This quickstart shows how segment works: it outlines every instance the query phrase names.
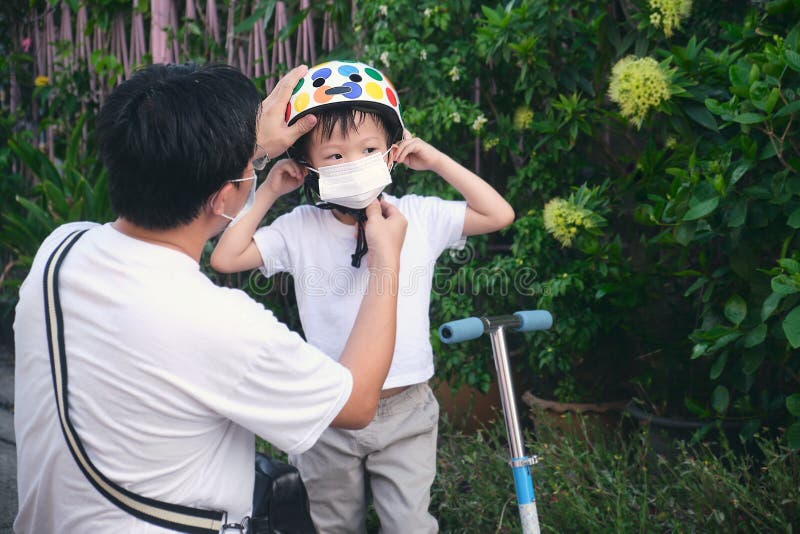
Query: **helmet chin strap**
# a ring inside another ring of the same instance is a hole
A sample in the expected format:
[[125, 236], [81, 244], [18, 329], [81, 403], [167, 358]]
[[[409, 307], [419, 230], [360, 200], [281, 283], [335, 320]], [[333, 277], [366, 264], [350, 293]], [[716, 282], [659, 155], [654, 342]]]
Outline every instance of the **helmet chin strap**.
[[[367, 221], [366, 208], [355, 209], [326, 202], [318, 202], [314, 197], [314, 190], [318, 190], [318, 176], [313, 173], [308, 173], [304, 180], [304, 195], [309, 203], [320, 209], [331, 210], [337, 210], [344, 214], [353, 216], [357, 221], [357, 235], [356, 250], [351, 256], [351, 267], [360, 268], [362, 258], [368, 253], [368, 247], [365, 235], [364, 223]], [[382, 196], [382, 192], [378, 197], [379, 200]]]

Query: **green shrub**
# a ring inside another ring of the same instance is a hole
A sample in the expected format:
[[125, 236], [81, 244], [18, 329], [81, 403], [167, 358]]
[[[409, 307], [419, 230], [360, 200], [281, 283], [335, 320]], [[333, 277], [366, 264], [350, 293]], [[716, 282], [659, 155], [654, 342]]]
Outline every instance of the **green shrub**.
[[[431, 309], [431, 326], [473, 314], [498, 314], [539, 307], [551, 310], [556, 320], [550, 332], [509, 338], [520, 386], [563, 400], [605, 400], [636, 396], [658, 413], [690, 413], [707, 419], [752, 418], [750, 426], [786, 427], [790, 446], [800, 447], [800, 149], [798, 145], [800, 58], [797, 2], [634, 1], [561, 3], [550, 0], [520, 0], [508, 3], [363, 1], [352, 14], [350, 1], [336, 0], [329, 8], [337, 20], [354, 22], [334, 56], [356, 56], [381, 68], [397, 83], [408, 128], [480, 173], [512, 202], [518, 217], [511, 230], [471, 239], [466, 252], [447, 254], [438, 263]], [[13, 73], [21, 87], [20, 106], [29, 116], [4, 118], [0, 163], [5, 172], [0, 189], [3, 273], [0, 302], [6, 316], [34, 244], [52, 224], [81, 216], [103, 219], [109, 214], [98, 200], [104, 183], [91, 148], [75, 142], [81, 119], [90, 133], [99, 98], [120, 75], [120, 61], [98, 52], [89, 61], [98, 74], [96, 91], [89, 90], [88, 64], [73, 65], [36, 87], [28, 66], [33, 58], [18, 52], [10, 30], [1, 38], [0, 81], [6, 87]], [[432, 333], [439, 378], [487, 390], [492, 379], [487, 345], [484, 339], [444, 349]], [[215, 278], [221, 283], [247, 288], [293, 327], [300, 327], [287, 279], [265, 283], [257, 274]], [[431, 174], [398, 170], [393, 191], [457, 197], [452, 188]], [[220, 57], [220, 46], [210, 46], [195, 23], [188, 23], [175, 33], [197, 59]], [[125, 2], [115, 0], [93, 14], [89, 25], [108, 28], [114, 14], [129, 12]], [[34, 153], [46, 127], [55, 135], [56, 164], [47, 164]], [[246, 2], [235, 6], [236, 32], [250, 29], [252, 5]], [[295, 32], [305, 12], [293, 17], [283, 36]], [[56, 55], [65, 63], [73, 52], [63, 43]], [[272, 12], [266, 2], [255, 13]]]
[[[639, 397], [660, 413], [692, 413], [703, 418], [754, 417], [750, 427], [792, 425], [787, 435], [793, 447], [800, 447], [796, 396], [800, 387], [800, 280], [797, 276], [800, 217], [800, 150], [797, 146], [800, 72], [796, 2], [723, 4], [696, 0], [688, 13], [678, 2], [572, 3], [523, 0], [502, 4], [361, 2], [355, 18], [354, 51], [385, 70], [399, 86], [407, 127], [472, 167], [510, 199], [518, 215], [512, 231], [476, 239], [468, 257], [444, 258], [439, 273], [453, 278], [453, 291], [438, 293], [432, 303], [432, 325], [474, 313], [495, 314], [536, 307], [551, 309], [556, 320], [550, 333], [510, 340], [522, 383], [563, 400]], [[442, 349], [435, 342], [441, 379], [488, 388], [491, 365], [484, 342]], [[399, 174], [396, 189], [452, 197], [453, 189], [427, 173]], [[532, 274], [509, 292], [496, 291], [503, 279], [517, 281], [524, 268]]]

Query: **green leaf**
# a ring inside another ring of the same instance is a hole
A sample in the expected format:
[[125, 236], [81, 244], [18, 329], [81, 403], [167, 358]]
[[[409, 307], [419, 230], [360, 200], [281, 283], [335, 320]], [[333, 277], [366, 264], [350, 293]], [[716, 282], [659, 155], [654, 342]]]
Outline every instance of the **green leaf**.
[[744, 337], [743, 343], [746, 348], [751, 348], [758, 345], [762, 343], [766, 337], [767, 331], [767, 324], [762, 323], [757, 326], [749, 331]]
[[764, 359], [764, 355], [763, 351], [757, 351], [749, 351], [743, 359], [743, 363], [742, 370], [746, 375], [751, 375], [755, 374], [761, 365]]
[[796, 274], [800, 272], [800, 262], [791, 258], [783, 258], [778, 260], [778, 264], [791, 275]]
[[285, 26], [280, 31], [278, 37], [278, 41], [285, 41], [289, 36], [294, 34], [300, 25], [305, 19], [308, 16], [310, 8], [306, 8], [299, 11], [291, 17]]
[[796, 229], [800, 228], [800, 208], [797, 208], [790, 214], [787, 220], [787, 225], [792, 228]]
[[714, 352], [717, 350], [721, 349], [740, 338], [743, 335], [739, 332], [733, 332], [724, 336], [723, 336], [715, 341], [714, 345], [710, 348], [710, 352]]
[[715, 99], [707, 98], [704, 102], [707, 109], [711, 112], [716, 115], [723, 115], [726, 111]]
[[800, 71], [800, 54], [792, 50], [785, 50], [784, 53], [787, 64], [795, 71]]
[[747, 305], [744, 299], [738, 295], [734, 295], [729, 298], [724, 307], [724, 314], [727, 319], [737, 326], [743, 321], [747, 313]]
[[748, 77], [748, 84], [751, 85], [755, 83], [760, 76], [760, 70], [757, 64], [753, 63], [751, 67]]
[[800, 110], [800, 100], [795, 100], [780, 108], [773, 116], [775, 118], [780, 118], [785, 116], [790, 115]]
[[25, 198], [17, 196], [17, 202], [27, 209], [28, 214], [44, 228], [53, 229], [57, 226], [57, 222], [53, 221], [52, 217], [39, 206]]
[[739, 432], [740, 438], [744, 441], [749, 441], [758, 430], [761, 424], [761, 419], [756, 418], [750, 420], [745, 423]]
[[787, 315], [783, 322], [783, 330], [792, 348], [796, 349], [800, 348], [800, 306], [797, 306]]
[[695, 400], [687, 396], [684, 399], [684, 403], [685, 407], [689, 410], [689, 412], [701, 418], [706, 418], [710, 417], [710, 413], [705, 407]]
[[796, 422], [789, 427], [786, 432], [786, 437], [787, 443], [790, 449], [796, 450], [800, 449], [800, 422]]
[[784, 295], [782, 294], [773, 292], [765, 299], [762, 305], [761, 314], [761, 320], [766, 321], [772, 314], [778, 306]]
[[726, 351], [720, 355], [711, 367], [709, 376], [712, 380], [716, 380], [722, 373], [724, 369], [728, 359], [728, 352]]
[[693, 240], [696, 229], [696, 223], [691, 222], [682, 224], [675, 228], [674, 233], [675, 241], [683, 246], [687, 245]]
[[719, 203], [719, 197], [714, 197], [707, 200], [700, 202], [689, 208], [689, 210], [684, 214], [683, 219], [685, 221], [692, 221], [706, 216], [713, 212], [717, 207]]
[[693, 360], [698, 358], [705, 354], [705, 353], [709, 345], [705, 343], [695, 344], [692, 350], [691, 359]]
[[790, 414], [797, 417], [800, 417], [800, 393], [795, 393], [786, 397], [785, 404], [787, 409]]
[[712, 406], [717, 413], [722, 414], [727, 410], [730, 400], [730, 395], [727, 387], [722, 385], [717, 385], [713, 391], [711, 397], [711, 402]]
[[742, 124], [755, 124], [764, 121], [766, 117], [761, 114], [748, 112], [737, 115], [733, 117], [733, 121]]
[[771, 279], [771, 287], [774, 293], [778, 293], [784, 296], [800, 292], [800, 288], [797, 283], [789, 276], [782, 274]]
[[69, 210], [68, 204], [64, 196], [64, 192], [57, 187], [56, 185], [49, 181], [44, 181], [42, 184], [43, 191], [49, 205], [54, 213], [64, 217]]
[[749, 88], [750, 83], [749, 78], [750, 70], [745, 63], [741, 62], [733, 65], [729, 68], [729, 79], [734, 87], [738, 87]]
[[765, 110], [768, 114], [772, 112], [774, 108], [777, 103], [780, 96], [780, 90], [776, 87], [771, 90], [771, 91], [765, 102]]
[[700, 106], [686, 106], [685, 112], [690, 118], [702, 126], [713, 131], [718, 131], [718, 126], [714, 117], [708, 110], [707, 108]]
[[730, 184], [731, 186], [738, 182], [741, 178], [747, 171], [749, 169], [749, 165], [745, 163], [742, 163], [734, 170], [731, 176]]
[[736, 228], [740, 227], [745, 223], [748, 209], [748, 205], [746, 199], [738, 199], [731, 207], [727, 214], [727, 223], [730, 228]]
[[269, 0], [269, 1], [262, 3], [255, 8], [252, 15], [235, 26], [233, 30], [235, 34], [246, 32], [251, 30], [255, 24], [257, 20], [263, 17], [264, 19], [263, 24], [267, 25], [271, 18], [276, 4], [276, 0]]
[[687, 297], [698, 289], [700, 288], [708, 282], [708, 279], [705, 277], [701, 277], [692, 284], [685, 292], [683, 297]]

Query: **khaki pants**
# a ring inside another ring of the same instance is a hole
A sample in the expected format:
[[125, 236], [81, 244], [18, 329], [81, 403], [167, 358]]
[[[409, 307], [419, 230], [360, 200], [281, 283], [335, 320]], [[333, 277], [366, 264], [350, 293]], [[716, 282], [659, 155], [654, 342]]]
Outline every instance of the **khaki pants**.
[[430, 489], [436, 470], [436, 445], [438, 425], [439, 406], [429, 386], [425, 383], [415, 385], [396, 395], [380, 400], [376, 416], [366, 428], [358, 430], [327, 429], [313, 447], [303, 454], [290, 456], [290, 462], [298, 467], [308, 491], [311, 507], [311, 515], [320, 534], [346, 534], [366, 532], [365, 521], [367, 506], [367, 482], [371, 490], [375, 507], [381, 523], [381, 532], [385, 534], [413, 533], [418, 534], [437, 533], [439, 524], [429, 513]]

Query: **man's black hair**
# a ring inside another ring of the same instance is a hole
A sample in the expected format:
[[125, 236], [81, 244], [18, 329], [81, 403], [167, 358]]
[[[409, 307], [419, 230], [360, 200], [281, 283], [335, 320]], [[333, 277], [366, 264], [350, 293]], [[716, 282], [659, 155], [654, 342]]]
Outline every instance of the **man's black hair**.
[[253, 155], [256, 137], [256, 122], [261, 98], [251, 81], [235, 68], [223, 65], [170, 65], [156, 64], [139, 71], [113, 91], [100, 111], [97, 121], [97, 133], [101, 156], [108, 170], [111, 206], [116, 214], [141, 227], [156, 230], [171, 229], [194, 220], [209, 197], [228, 180], [239, 178]]
[[344, 135], [359, 128], [367, 116], [372, 116], [381, 124], [386, 134], [387, 148], [402, 138], [402, 128], [398, 119], [388, 113], [380, 112], [373, 108], [341, 104], [312, 112], [318, 120], [314, 128], [303, 136], [295, 143], [290, 152], [292, 157], [309, 163], [309, 146], [313, 136], [319, 136], [324, 140], [330, 139], [337, 127]]

